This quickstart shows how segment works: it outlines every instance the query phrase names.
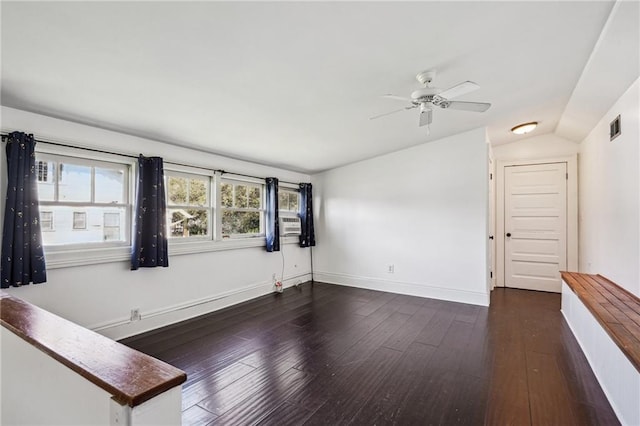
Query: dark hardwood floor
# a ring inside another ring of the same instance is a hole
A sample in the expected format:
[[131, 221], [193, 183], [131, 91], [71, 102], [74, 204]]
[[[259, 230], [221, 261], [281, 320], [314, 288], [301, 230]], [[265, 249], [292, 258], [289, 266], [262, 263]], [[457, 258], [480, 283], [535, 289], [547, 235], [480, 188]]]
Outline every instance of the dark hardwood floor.
[[185, 370], [189, 378], [183, 386], [183, 424], [284, 425], [390, 424], [409, 425], [443, 424], [492, 425], [598, 425], [619, 424], [578, 345], [560, 313], [560, 295], [511, 289], [497, 289], [492, 292], [490, 308], [318, 283], [308, 283], [280, 294], [267, 295], [217, 312], [127, 339], [121, 342]]

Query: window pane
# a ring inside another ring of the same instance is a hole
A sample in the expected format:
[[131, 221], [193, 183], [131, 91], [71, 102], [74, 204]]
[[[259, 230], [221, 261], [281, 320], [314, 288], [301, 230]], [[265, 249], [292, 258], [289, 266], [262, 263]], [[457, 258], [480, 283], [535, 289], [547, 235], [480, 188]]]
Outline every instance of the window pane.
[[205, 209], [168, 209], [168, 216], [170, 220], [168, 228], [171, 237], [207, 236], [208, 234], [209, 211]]
[[110, 213], [104, 213], [103, 218], [103, 237], [104, 241], [118, 241], [120, 237], [121, 230], [120, 229], [120, 213], [108, 212]]
[[233, 205], [233, 187], [231, 184], [227, 183], [223, 183], [221, 186], [221, 205], [224, 207], [232, 207]]
[[192, 178], [190, 181], [190, 187], [188, 205], [207, 206], [207, 180], [202, 179]]
[[247, 186], [245, 185], [235, 185], [235, 202], [234, 206], [237, 208], [246, 208], [247, 206], [248, 201], [247, 192]]
[[279, 191], [279, 209], [282, 210], [294, 212], [298, 212], [298, 196], [299, 196], [298, 192], [287, 190], [284, 191]]
[[298, 193], [289, 193], [289, 210], [297, 212], [298, 210]]
[[232, 235], [245, 234], [260, 234], [260, 212], [224, 211], [222, 215], [222, 233], [224, 238], [227, 238]]
[[40, 182], [46, 182], [50, 181], [50, 174], [53, 170], [50, 166], [50, 162], [44, 161], [37, 161], [36, 163], [37, 181]]
[[56, 163], [49, 161], [42, 161], [36, 160], [36, 168], [38, 187], [38, 196], [39, 200], [48, 201], [54, 201], [55, 193], [55, 183], [54, 177], [55, 173]]
[[[50, 231], [42, 233], [43, 243], [48, 246], [55, 245], [85, 243], [98, 243], [106, 241], [126, 242], [126, 207], [83, 207], [83, 212], [78, 212], [78, 207], [56, 206], [46, 206], [52, 212], [53, 227]], [[85, 227], [82, 231], [74, 230], [74, 225], [81, 225], [83, 219]]]
[[125, 174], [124, 170], [95, 167], [95, 203], [124, 203], [124, 196]]
[[279, 200], [278, 201], [278, 208], [281, 210], [288, 210], [289, 199], [288, 198], [288, 193], [283, 191], [280, 191], [278, 195]]
[[169, 176], [168, 181], [168, 204], [179, 205], [183, 205], [187, 204], [187, 179], [182, 177]]
[[91, 202], [91, 167], [65, 163], [59, 163], [59, 179], [58, 183], [59, 189], [59, 201], [87, 202]]
[[105, 227], [104, 230], [104, 241], [118, 241], [120, 237], [120, 227]]
[[261, 204], [261, 192], [259, 187], [248, 187], [249, 194], [248, 195], [248, 207], [253, 208], [260, 208]]
[[120, 225], [120, 214], [116, 213], [104, 213], [104, 222], [103, 222], [105, 227], [119, 227]]
[[49, 161], [36, 161], [36, 167], [38, 175], [38, 199], [44, 201], [54, 201], [56, 187], [55, 186], [54, 173], [56, 169], [56, 163]]

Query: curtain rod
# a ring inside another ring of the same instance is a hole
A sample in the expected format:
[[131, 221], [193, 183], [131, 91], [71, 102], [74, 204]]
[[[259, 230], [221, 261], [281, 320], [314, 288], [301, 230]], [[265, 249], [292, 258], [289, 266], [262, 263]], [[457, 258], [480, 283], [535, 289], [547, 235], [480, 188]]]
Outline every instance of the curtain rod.
[[[35, 142], [51, 145], [84, 150], [94, 152], [105, 154], [121, 156], [124, 157], [137, 159], [139, 157], [134, 155], [91, 148], [80, 147], [62, 143], [43, 140], [34, 138]], [[167, 164], [200, 169], [209, 171], [218, 172], [222, 174], [229, 174], [261, 180], [266, 179], [263, 177], [250, 175], [239, 173], [230, 172], [220, 169], [215, 169], [168, 161], [166, 161]], [[298, 185], [298, 182], [289, 182], [283, 180], [278, 182], [294, 185]], [[2, 133], [1, 136], [3, 141], [7, 139], [9, 135], [8, 133]]]
[[[228, 172], [224, 170], [215, 170], [217, 171], [224, 175], [224, 174], [228, 174], [238, 176], [257, 179], [262, 180], [266, 179], [265, 178], [249, 175], [240, 173]], [[280, 182], [278, 183], [283, 183], [293, 185], [298, 185], [300, 184], [296, 182], [292, 182], [281, 180], [277, 180]]]

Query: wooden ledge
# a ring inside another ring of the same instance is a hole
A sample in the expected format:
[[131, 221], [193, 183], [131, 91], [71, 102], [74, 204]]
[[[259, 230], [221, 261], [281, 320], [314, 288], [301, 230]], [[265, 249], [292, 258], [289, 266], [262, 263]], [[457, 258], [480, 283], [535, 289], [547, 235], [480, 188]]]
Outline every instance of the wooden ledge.
[[604, 329], [640, 373], [640, 298], [629, 292], [601, 275], [596, 275], [561, 271], [562, 278], [594, 316]]
[[44, 352], [112, 395], [119, 404], [134, 407], [186, 381], [186, 374], [173, 366], [123, 345], [4, 292], [0, 292], [0, 324], [30, 344]]

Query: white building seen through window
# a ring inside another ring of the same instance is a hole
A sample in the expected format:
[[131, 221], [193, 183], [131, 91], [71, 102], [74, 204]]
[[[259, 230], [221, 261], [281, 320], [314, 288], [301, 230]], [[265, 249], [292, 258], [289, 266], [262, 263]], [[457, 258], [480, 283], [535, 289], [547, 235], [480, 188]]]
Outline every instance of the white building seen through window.
[[129, 232], [126, 226], [130, 209], [128, 187], [130, 168], [128, 164], [103, 161], [67, 156], [37, 153], [36, 158], [38, 177], [38, 193], [42, 227], [43, 233], [43, 242], [45, 246], [60, 246], [80, 244], [92, 244], [109, 242], [122, 244], [129, 243]]

